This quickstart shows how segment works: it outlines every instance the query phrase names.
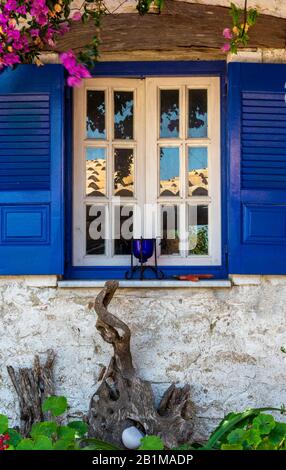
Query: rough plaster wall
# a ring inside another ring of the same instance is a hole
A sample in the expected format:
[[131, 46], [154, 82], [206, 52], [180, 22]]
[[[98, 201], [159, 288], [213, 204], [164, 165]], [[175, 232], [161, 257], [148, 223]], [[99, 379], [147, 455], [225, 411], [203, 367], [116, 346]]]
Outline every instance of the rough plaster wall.
[[[251, 285], [242, 284], [229, 289], [160, 289], [119, 290], [110, 309], [130, 325], [132, 333], [132, 350], [135, 364], [141, 377], [153, 381], [157, 400], [171, 381], [181, 384], [189, 382], [192, 388], [192, 396], [196, 406], [196, 439], [204, 439], [216, 423], [230, 410], [239, 410], [252, 406], [280, 405], [286, 402], [286, 355], [279, 350], [286, 342], [286, 278], [264, 279], [254, 279]], [[6, 372], [6, 365], [30, 366], [35, 353], [44, 353], [49, 348], [53, 348], [57, 354], [56, 372], [57, 393], [66, 395], [71, 406], [70, 415], [77, 416], [87, 411], [89, 400], [96, 387], [96, 383], [101, 364], [108, 364], [111, 348], [103, 342], [95, 329], [95, 314], [88, 309], [88, 303], [98, 293], [96, 289], [63, 289], [34, 287], [12, 279], [0, 281], [0, 325], [2, 333], [0, 339], [0, 413], [6, 413], [17, 422], [17, 399]]]

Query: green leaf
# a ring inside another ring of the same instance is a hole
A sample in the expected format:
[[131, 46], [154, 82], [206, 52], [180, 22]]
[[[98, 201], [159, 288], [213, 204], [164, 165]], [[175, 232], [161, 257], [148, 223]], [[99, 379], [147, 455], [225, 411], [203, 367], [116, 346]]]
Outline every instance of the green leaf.
[[244, 441], [245, 431], [242, 429], [238, 428], [229, 433], [228, 437], [227, 435], [227, 440], [229, 444], [233, 445], [240, 444]]
[[50, 411], [55, 417], [62, 415], [67, 409], [67, 399], [63, 396], [52, 396], [47, 398], [44, 402], [42, 406], [43, 411], [46, 412]]
[[16, 447], [22, 439], [21, 435], [15, 430], [12, 428], [8, 428], [7, 432], [8, 432], [10, 438], [9, 442], [9, 446], [10, 444], [14, 447]]
[[24, 439], [20, 441], [16, 448], [16, 450], [33, 450], [34, 448], [34, 441], [33, 443], [32, 439]]
[[7, 430], [8, 428], [8, 418], [4, 415], [0, 414], [0, 434], [4, 434]]
[[269, 442], [275, 446], [276, 447], [281, 447], [285, 441], [286, 439], [286, 423], [276, 423], [276, 425], [274, 429], [272, 429], [272, 430], [268, 436]]
[[222, 450], [227, 450], [225, 451], [234, 450], [243, 450], [243, 446], [238, 444], [222, 444], [221, 449]]
[[257, 448], [256, 450], [275, 450], [275, 447], [269, 440], [267, 436], [266, 439], [265, 437]]
[[248, 445], [254, 448], [258, 448], [256, 447], [261, 443], [262, 439], [259, 430], [255, 428], [249, 428], [245, 433], [245, 440]]
[[58, 429], [58, 437], [62, 439], [73, 441], [75, 439], [76, 431], [73, 429], [67, 426], [60, 426]]
[[34, 445], [34, 450], [52, 450], [53, 448], [53, 444], [51, 439], [50, 439], [46, 436], [40, 436], [36, 438]]
[[86, 438], [81, 442], [89, 444], [86, 446], [82, 447], [82, 450], [120, 450], [119, 448], [114, 445], [98, 439], [92, 438]]
[[259, 414], [253, 421], [253, 427], [257, 428], [259, 430], [260, 434], [269, 434], [271, 431], [276, 426], [275, 421], [272, 415], [264, 414]]
[[149, 435], [151, 436], [146, 436], [141, 439], [141, 444], [139, 448], [139, 450], [163, 450], [164, 448], [164, 444], [162, 440], [159, 436], [155, 436]]
[[60, 439], [54, 444], [53, 449], [56, 450], [70, 450], [74, 448], [74, 446], [72, 442], [68, 439]]
[[75, 437], [78, 438], [83, 437], [87, 434], [88, 430], [88, 424], [82, 421], [73, 421], [68, 424], [68, 426], [76, 431]]
[[35, 439], [39, 436], [43, 436], [50, 437], [57, 433], [57, 424], [54, 422], [43, 422], [39, 423], [33, 424], [31, 431], [31, 436], [34, 440]]

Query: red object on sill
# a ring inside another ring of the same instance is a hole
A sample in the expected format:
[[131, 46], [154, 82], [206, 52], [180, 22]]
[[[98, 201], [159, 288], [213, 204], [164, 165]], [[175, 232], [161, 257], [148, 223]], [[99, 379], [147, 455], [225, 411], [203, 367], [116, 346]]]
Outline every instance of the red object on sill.
[[174, 278], [175, 278], [182, 281], [188, 281], [197, 282], [202, 279], [211, 279], [215, 276], [211, 274], [189, 274], [187, 275], [182, 275], [174, 276]]

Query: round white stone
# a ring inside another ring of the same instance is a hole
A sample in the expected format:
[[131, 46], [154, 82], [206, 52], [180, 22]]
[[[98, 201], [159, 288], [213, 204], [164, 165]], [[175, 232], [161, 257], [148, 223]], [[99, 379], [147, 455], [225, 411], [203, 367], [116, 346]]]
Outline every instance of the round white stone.
[[136, 449], [140, 446], [141, 442], [141, 440], [144, 436], [144, 434], [134, 426], [132, 426], [125, 429], [122, 434], [122, 441], [124, 445], [127, 449]]

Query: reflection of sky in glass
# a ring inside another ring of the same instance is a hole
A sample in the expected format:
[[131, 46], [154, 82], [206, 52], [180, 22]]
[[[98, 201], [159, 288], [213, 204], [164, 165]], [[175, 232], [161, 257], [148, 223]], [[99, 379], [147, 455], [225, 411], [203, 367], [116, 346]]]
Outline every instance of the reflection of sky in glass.
[[94, 139], [106, 139], [105, 120], [105, 92], [98, 90], [87, 90], [87, 117], [86, 122], [87, 138]]
[[188, 167], [189, 171], [201, 169], [204, 169], [208, 167], [208, 156], [207, 147], [189, 147], [188, 152]]
[[165, 180], [180, 176], [179, 175], [180, 168], [179, 157], [179, 148], [177, 147], [167, 148], [165, 147], [160, 149], [160, 180]]
[[203, 114], [196, 113], [196, 118], [197, 118], [199, 122], [200, 120], [202, 125], [198, 127], [189, 128], [189, 137], [194, 138], [203, 138], [207, 137], [208, 133], [207, 118], [207, 113]]
[[179, 90], [160, 90], [160, 108], [161, 106], [160, 115], [160, 138], [174, 138], [179, 137]]
[[133, 109], [134, 103], [133, 96], [133, 92], [125, 92], [114, 92], [114, 135], [115, 139], [133, 139]]
[[106, 149], [104, 148], [96, 148], [88, 147], [86, 150], [86, 160], [90, 160], [105, 159], [106, 157]]
[[133, 100], [129, 100], [131, 101], [127, 101], [121, 114], [119, 111], [116, 115], [115, 113], [114, 120], [115, 124], [118, 124], [124, 121], [128, 117], [132, 117], [133, 113]]

